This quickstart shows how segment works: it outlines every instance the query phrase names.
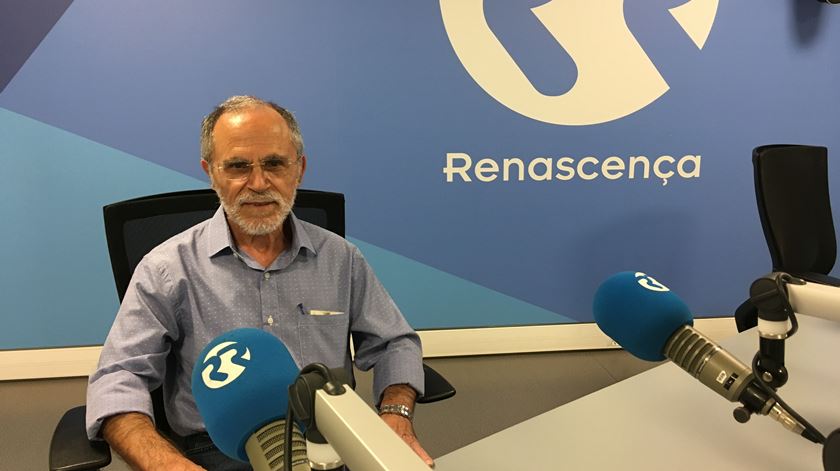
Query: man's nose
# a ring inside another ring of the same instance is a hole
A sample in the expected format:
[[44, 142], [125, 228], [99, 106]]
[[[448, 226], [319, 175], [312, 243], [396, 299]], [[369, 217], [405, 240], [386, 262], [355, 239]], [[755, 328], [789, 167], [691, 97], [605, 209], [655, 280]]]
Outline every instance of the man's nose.
[[270, 184], [267, 173], [263, 169], [261, 165], [254, 165], [250, 174], [247, 182], [248, 188], [254, 191], [260, 192], [264, 191], [269, 188]]

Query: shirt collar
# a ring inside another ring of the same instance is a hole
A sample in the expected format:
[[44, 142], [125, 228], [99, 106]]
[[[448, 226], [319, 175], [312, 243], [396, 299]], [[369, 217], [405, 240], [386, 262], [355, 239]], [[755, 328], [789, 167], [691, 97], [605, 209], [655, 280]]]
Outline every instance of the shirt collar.
[[[209, 222], [207, 230], [207, 237], [208, 257], [212, 257], [227, 249], [235, 252], [235, 243], [226, 218], [223, 208], [220, 206]], [[302, 222], [291, 212], [284, 223], [285, 228], [290, 228], [291, 242], [288, 251], [294, 260], [302, 249], [305, 249], [314, 255], [318, 254]]]
[[293, 258], [297, 256], [301, 249], [305, 249], [314, 255], [318, 255], [306, 229], [299, 219], [291, 211], [286, 221], [286, 222], [291, 229], [291, 251]]

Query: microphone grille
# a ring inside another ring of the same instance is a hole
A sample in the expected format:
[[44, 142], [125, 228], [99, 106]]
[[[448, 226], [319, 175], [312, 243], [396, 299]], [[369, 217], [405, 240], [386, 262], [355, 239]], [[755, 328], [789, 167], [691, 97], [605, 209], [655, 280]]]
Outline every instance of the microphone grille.
[[[272, 471], [282, 471], [284, 466], [285, 419], [280, 419], [257, 429], [245, 445], [245, 450], [249, 460], [256, 469], [264, 469]], [[306, 441], [297, 424], [293, 424], [292, 441], [292, 471], [310, 471], [306, 450]]]
[[719, 349], [711, 340], [696, 330], [689, 326], [683, 326], [673, 334], [665, 345], [664, 354], [675, 363], [694, 377], [698, 377], [703, 367], [711, 356]]

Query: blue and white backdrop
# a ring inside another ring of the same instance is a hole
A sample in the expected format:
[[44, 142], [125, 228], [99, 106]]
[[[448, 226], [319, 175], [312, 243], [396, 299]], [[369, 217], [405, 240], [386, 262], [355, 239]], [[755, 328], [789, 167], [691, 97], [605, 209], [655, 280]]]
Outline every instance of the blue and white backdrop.
[[[616, 271], [640, 268], [673, 287], [700, 316], [728, 316], [744, 298], [751, 281], [771, 268], [755, 207], [750, 156], [753, 146], [772, 143], [810, 143], [840, 150], [840, 9], [810, 0], [452, 0], [401, 2], [370, 0], [358, 2], [98, 0], [13, 1], [0, 8], [0, 217], [3, 227], [0, 249], [0, 350], [101, 344], [118, 307], [100, 221], [103, 204], [158, 192], [207, 187], [197, 154], [199, 121], [214, 105], [232, 94], [253, 94], [276, 101], [297, 113], [303, 129], [310, 164], [303, 187], [343, 192], [347, 196], [348, 237], [362, 249], [415, 328], [428, 329], [592, 322], [590, 300], [600, 281]], [[830, 160], [831, 181], [840, 183], [840, 166]]]

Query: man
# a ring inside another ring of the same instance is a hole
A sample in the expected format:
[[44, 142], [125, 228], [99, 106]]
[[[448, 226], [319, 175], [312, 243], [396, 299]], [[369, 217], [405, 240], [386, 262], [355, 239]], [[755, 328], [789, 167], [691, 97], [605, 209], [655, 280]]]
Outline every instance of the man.
[[[203, 120], [201, 141], [202, 165], [222, 203], [215, 216], [176, 236], [151, 251], [137, 267], [88, 387], [87, 428], [90, 439], [103, 438], [135, 469], [201, 469], [197, 464], [213, 469], [238, 469], [239, 463], [225, 458], [208, 440], [190, 390], [190, 375], [200, 350], [217, 335], [237, 327], [257, 327], [279, 336], [299, 366], [319, 361], [330, 367], [352, 368], [347, 337], [354, 339], [356, 365], [364, 370], [374, 367], [374, 390], [383, 420], [431, 466], [432, 460], [417, 441], [410, 421], [416, 397], [424, 390], [419, 338], [409, 327], [355, 246], [330, 232], [295, 218], [290, 211], [307, 166], [301, 134], [293, 115], [277, 105], [248, 95], [228, 98]], [[149, 392], [163, 384], [167, 417], [185, 454], [155, 431]]]

